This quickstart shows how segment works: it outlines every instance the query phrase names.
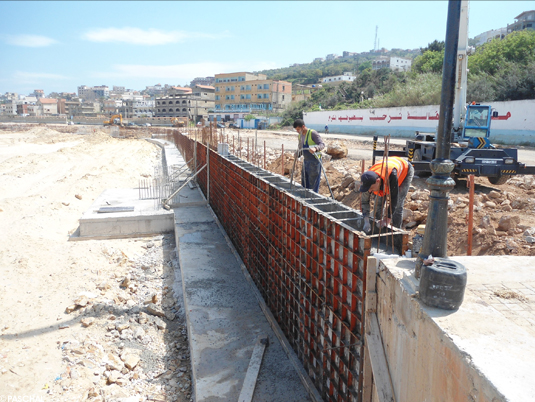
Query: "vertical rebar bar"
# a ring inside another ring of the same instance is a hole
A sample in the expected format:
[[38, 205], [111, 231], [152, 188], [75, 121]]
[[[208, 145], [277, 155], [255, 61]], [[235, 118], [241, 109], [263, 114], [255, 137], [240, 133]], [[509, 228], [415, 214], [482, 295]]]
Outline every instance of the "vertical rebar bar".
[[282, 144], [282, 156], [281, 154], [282, 173], [281, 173], [284, 177], [284, 144]]
[[474, 189], [475, 185], [474, 181], [475, 177], [474, 175], [468, 175], [467, 185], [469, 188], [469, 204], [468, 224], [467, 255], [470, 256], [472, 255], [472, 249], [473, 243], [472, 245], [473, 217], [474, 195]]
[[264, 157], [263, 166], [264, 164], [263, 168], [266, 169], [266, 141], [264, 141]]

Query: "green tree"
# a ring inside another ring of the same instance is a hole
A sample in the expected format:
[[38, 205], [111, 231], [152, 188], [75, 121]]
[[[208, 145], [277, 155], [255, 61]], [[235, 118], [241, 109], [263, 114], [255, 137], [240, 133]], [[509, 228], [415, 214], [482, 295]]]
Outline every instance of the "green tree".
[[362, 72], [367, 69], [372, 69], [372, 61], [369, 60], [364, 62], [358, 66], [358, 71], [361, 72]]
[[424, 53], [420, 56], [415, 59], [412, 65], [413, 70], [419, 73], [441, 73], [442, 69], [444, 57], [444, 51], [435, 51], [429, 50]]
[[481, 73], [479, 74], [470, 74], [468, 78], [467, 87], [467, 102], [489, 102], [495, 99], [496, 93], [494, 79], [495, 78], [486, 74]]
[[501, 71], [505, 70], [512, 65], [508, 63], [518, 63], [525, 66], [530, 62], [535, 60], [535, 31], [524, 30], [511, 33], [501, 40], [495, 39], [477, 48], [475, 54], [468, 58], [468, 67], [471, 73], [477, 74], [484, 73], [494, 75]]
[[433, 42], [429, 43], [427, 47], [423, 48], [419, 48], [422, 55], [426, 52], [429, 51], [444, 52], [445, 47], [445, 43], [444, 41], [440, 41], [434, 40]]

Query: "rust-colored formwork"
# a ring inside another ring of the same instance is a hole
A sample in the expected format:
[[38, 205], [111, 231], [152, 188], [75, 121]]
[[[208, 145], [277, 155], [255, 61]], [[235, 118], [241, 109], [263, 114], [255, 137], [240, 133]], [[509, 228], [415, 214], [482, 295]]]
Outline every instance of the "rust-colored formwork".
[[[331, 402], [345, 401], [356, 402], [361, 400], [364, 321], [363, 317], [366, 288], [366, 263], [374, 241], [380, 246], [382, 240], [377, 236], [368, 236], [360, 231], [364, 220], [359, 212], [296, 185], [291, 186], [285, 178], [263, 170], [232, 155], [224, 157], [210, 150], [210, 204], [235, 247], [252, 278], [278, 323], [324, 400]], [[176, 133], [173, 139], [187, 161], [193, 158], [194, 140]], [[206, 162], [206, 146], [197, 142], [197, 166], [202, 167]], [[200, 188], [206, 194], [207, 175], [203, 172], [198, 176]], [[397, 230], [393, 235], [402, 236], [402, 245], [406, 248], [407, 234]], [[392, 243], [384, 234], [384, 244]]]

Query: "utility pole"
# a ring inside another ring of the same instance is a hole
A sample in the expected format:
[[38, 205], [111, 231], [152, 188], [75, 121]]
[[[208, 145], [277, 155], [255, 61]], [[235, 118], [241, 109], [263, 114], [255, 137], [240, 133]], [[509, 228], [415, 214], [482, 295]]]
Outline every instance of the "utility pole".
[[441, 101], [437, 140], [436, 159], [430, 162], [432, 176], [426, 181], [431, 191], [427, 220], [422, 248], [417, 259], [415, 276], [419, 279], [424, 260], [430, 255], [434, 257], [445, 257], [447, 252], [448, 193], [454, 188], [455, 182], [450, 176], [455, 164], [450, 160], [451, 138], [456, 78], [456, 68], [461, 8], [461, 1], [455, 0], [449, 0], [443, 69]]

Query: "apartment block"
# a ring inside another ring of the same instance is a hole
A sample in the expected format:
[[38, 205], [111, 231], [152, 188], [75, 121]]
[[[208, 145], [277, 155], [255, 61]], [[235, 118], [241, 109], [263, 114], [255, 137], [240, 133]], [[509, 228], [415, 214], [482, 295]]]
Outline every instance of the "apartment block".
[[101, 104], [98, 102], [82, 102], [79, 98], [74, 100], [68, 101], [65, 102], [66, 113], [71, 116], [78, 116], [97, 117], [97, 115], [101, 113]]
[[190, 87], [192, 88], [198, 85], [211, 86], [213, 86], [215, 82], [215, 77], [197, 77], [190, 82]]
[[213, 115], [222, 120], [227, 120], [241, 118], [248, 114], [272, 111], [277, 112], [284, 110], [291, 103], [292, 93], [292, 84], [285, 81], [278, 81], [267, 79], [267, 76], [263, 74], [254, 74], [246, 72], [237, 72], [239, 73], [215, 74], [215, 107]]
[[123, 105], [123, 100], [121, 99], [108, 99], [103, 101], [103, 112], [107, 115], [114, 115], [119, 113], [120, 109]]
[[43, 115], [51, 115], [58, 114], [57, 103], [57, 99], [46, 98], [42, 98], [38, 100], [37, 104], [39, 105]]
[[476, 36], [474, 38], [476, 41], [476, 46], [479, 46], [483, 44], [491, 41], [494, 39], [504, 39], [508, 32], [506, 27], [501, 28], [487, 31]]
[[38, 99], [42, 98], [46, 95], [44, 95], [44, 90], [38, 89], [34, 90], [34, 91], [32, 95], [36, 97]]
[[378, 70], [382, 68], [389, 68], [394, 71], [411, 71], [412, 59], [407, 58], [395, 57], [380, 56], [372, 62], [372, 70]]
[[507, 25], [507, 30], [510, 34], [510, 32], [518, 31], [526, 29], [531, 30], [535, 30], [535, 10], [531, 10], [523, 12], [515, 18], [515, 22]]
[[167, 95], [155, 98], [154, 117], [186, 117], [191, 120], [196, 121], [203, 119], [207, 120], [209, 111], [214, 109], [214, 96], [215, 88], [211, 86], [197, 85], [192, 88], [174, 87], [169, 90]]
[[124, 101], [123, 113], [123, 117], [127, 118], [140, 117], [153, 117], [154, 113], [155, 100], [135, 100], [133, 99]]
[[78, 86], [78, 97], [82, 99], [87, 101], [92, 100], [96, 100], [102, 98], [108, 98], [110, 94], [109, 87], [104, 85], [91, 87], [84, 85]]

